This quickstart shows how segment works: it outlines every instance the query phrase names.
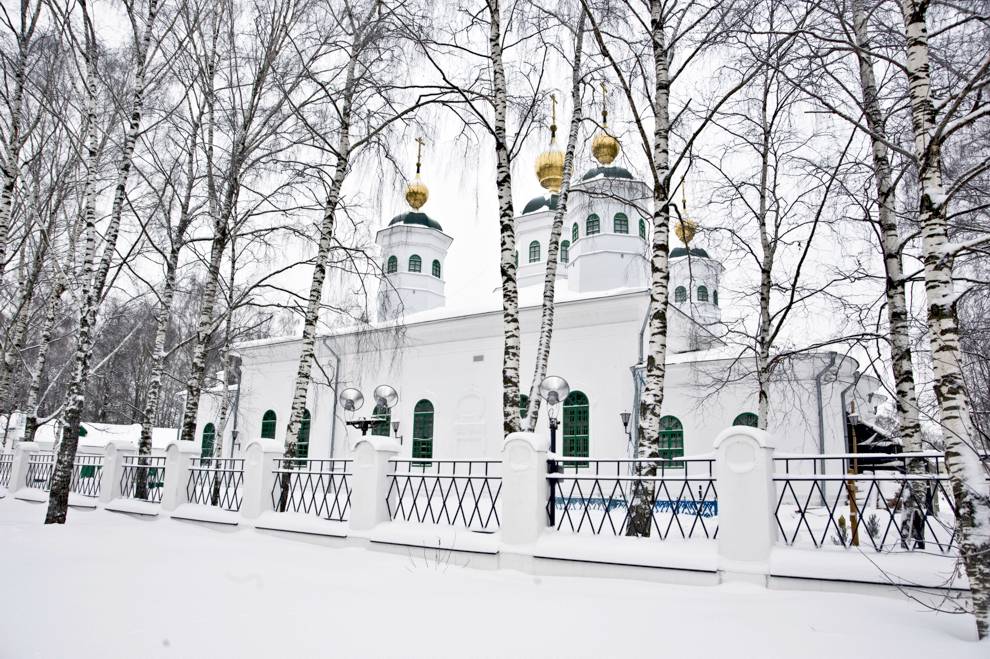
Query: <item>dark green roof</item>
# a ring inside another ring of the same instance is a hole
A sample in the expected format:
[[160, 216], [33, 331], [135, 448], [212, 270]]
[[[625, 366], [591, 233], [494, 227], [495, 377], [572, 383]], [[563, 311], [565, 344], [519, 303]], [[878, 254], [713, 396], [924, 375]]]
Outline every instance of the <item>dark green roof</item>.
[[424, 213], [412, 211], [395, 216], [389, 223], [390, 226], [401, 224], [422, 226], [442, 231], [441, 225]]
[[[669, 253], [669, 258], [676, 258], [688, 255], [688, 250], [684, 247], [676, 247]], [[690, 251], [690, 255], [695, 257], [710, 258], [708, 253], [703, 248], [692, 248]]]
[[583, 175], [582, 180], [588, 180], [599, 176], [603, 176], [607, 178], [633, 179], [632, 174], [624, 168], [615, 166], [600, 166], [592, 169]]
[[526, 214], [543, 210], [545, 208], [549, 210], [557, 210], [558, 195], [554, 194], [549, 197], [539, 196], [532, 199], [526, 204], [523, 210], [523, 214]]

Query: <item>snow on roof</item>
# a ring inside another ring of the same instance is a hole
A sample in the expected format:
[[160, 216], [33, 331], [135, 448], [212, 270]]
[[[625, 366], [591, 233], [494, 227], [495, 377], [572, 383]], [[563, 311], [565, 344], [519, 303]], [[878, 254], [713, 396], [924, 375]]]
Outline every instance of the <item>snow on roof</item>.
[[[80, 437], [79, 446], [91, 448], [103, 448], [112, 440], [122, 440], [132, 442], [136, 445], [140, 439], [141, 429], [141, 424], [112, 424], [91, 422], [85, 421], [80, 424], [86, 431], [86, 435]], [[178, 428], [152, 428], [152, 448], [164, 450], [169, 442], [178, 437]], [[53, 420], [39, 426], [36, 432], [35, 441], [41, 443], [54, 444], [56, 440], [56, 433], [62, 428]]]

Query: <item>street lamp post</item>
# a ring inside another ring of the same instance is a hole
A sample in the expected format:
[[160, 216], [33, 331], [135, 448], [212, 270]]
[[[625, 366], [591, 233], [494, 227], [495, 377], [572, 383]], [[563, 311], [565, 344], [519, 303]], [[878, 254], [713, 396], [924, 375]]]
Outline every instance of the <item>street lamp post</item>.
[[[559, 470], [558, 462], [554, 459], [556, 453], [556, 433], [559, 423], [557, 408], [567, 397], [570, 392], [569, 385], [566, 380], [558, 376], [548, 376], [541, 383], [539, 389], [540, 395], [547, 405], [550, 433], [550, 451], [551, 457], [548, 461], [548, 474], [556, 474]], [[555, 527], [556, 494], [557, 482], [553, 479], [549, 479], [550, 489], [548, 505], [548, 526]]]
[[[364, 395], [356, 388], [347, 388], [342, 391], [339, 396], [340, 405], [346, 412], [353, 413], [360, 409], [364, 403]], [[389, 410], [397, 404], [399, 398], [396, 390], [388, 385], [380, 385], [374, 389], [373, 395], [377, 406], [384, 407]], [[346, 420], [344, 424], [361, 429], [362, 436], [366, 436], [369, 429], [382, 421], [373, 416]], [[395, 429], [397, 434], [397, 426]]]

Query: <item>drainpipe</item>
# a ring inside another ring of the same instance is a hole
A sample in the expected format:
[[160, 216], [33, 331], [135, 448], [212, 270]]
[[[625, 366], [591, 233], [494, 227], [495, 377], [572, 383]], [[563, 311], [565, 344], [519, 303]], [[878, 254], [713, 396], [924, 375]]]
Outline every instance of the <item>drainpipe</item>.
[[334, 381], [332, 388], [333, 392], [333, 404], [331, 412], [331, 426], [330, 449], [329, 457], [332, 461], [334, 457], [336, 427], [336, 411], [338, 403], [337, 396], [340, 381], [339, 376], [341, 359], [338, 354], [331, 348], [327, 345], [327, 337], [323, 337], [323, 347], [329, 351], [335, 358]]
[[230, 356], [236, 360], [236, 373], [237, 389], [234, 402], [233, 411], [233, 420], [230, 445], [230, 458], [234, 458], [234, 447], [238, 442], [238, 431], [239, 399], [240, 398], [242, 379], [242, 357], [239, 353], [231, 352]]

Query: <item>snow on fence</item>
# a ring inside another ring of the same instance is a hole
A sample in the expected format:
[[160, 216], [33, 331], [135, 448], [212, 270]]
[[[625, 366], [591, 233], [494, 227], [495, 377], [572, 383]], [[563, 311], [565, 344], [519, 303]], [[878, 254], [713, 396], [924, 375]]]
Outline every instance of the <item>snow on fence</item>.
[[10, 478], [13, 465], [13, 453], [0, 453], [0, 486], [4, 487], [8, 487], [10, 483]]
[[352, 460], [298, 459], [285, 460], [281, 458], [275, 460], [274, 481], [271, 493], [272, 505], [276, 512], [300, 512], [317, 515], [331, 521], [347, 521], [350, 511]]
[[[630, 503], [636, 497], [643, 497], [650, 501], [653, 512], [651, 538], [667, 539], [673, 536], [683, 538], [716, 538], [718, 529], [718, 499], [713, 472], [714, 458], [709, 455], [671, 459], [636, 460], [632, 459], [602, 460], [582, 458], [559, 458], [549, 461], [549, 470], [556, 464], [556, 471], [547, 474], [552, 495], [546, 507], [551, 525], [558, 530], [597, 535], [625, 535], [630, 517]], [[638, 476], [647, 465], [655, 466], [656, 476]]]
[[386, 502], [390, 519], [464, 527], [482, 531], [495, 531], [500, 527], [499, 503], [502, 481], [500, 473], [501, 460], [436, 460], [424, 459], [408, 460], [390, 459], [395, 471], [388, 475]]
[[232, 511], [239, 511], [243, 500], [244, 472], [244, 458], [208, 458], [190, 458], [191, 463], [186, 489], [187, 500], [191, 503], [217, 507]]
[[[958, 550], [955, 526], [956, 511], [945, 466], [944, 454], [939, 452], [891, 454], [778, 455], [774, 459], [775, 472], [773, 478], [777, 491], [775, 514], [782, 541], [788, 545], [812, 545], [816, 547], [871, 547], [878, 552], [936, 550], [942, 553]], [[916, 469], [908, 470], [913, 461]], [[914, 515], [905, 514], [914, 509]]]
[[[153, 503], [161, 503], [163, 495], [166, 458], [162, 456], [143, 456], [129, 455], [122, 458], [120, 485], [120, 493], [123, 498], [146, 500]], [[142, 481], [145, 485], [144, 492], [140, 491], [139, 485]]]
[[[101, 475], [104, 457], [100, 455], [77, 455], [74, 460], [70, 481], [70, 492], [84, 496], [96, 497], [100, 494]], [[50, 491], [57, 456], [51, 452], [37, 452], [29, 454], [28, 467], [25, 477], [25, 486]]]

